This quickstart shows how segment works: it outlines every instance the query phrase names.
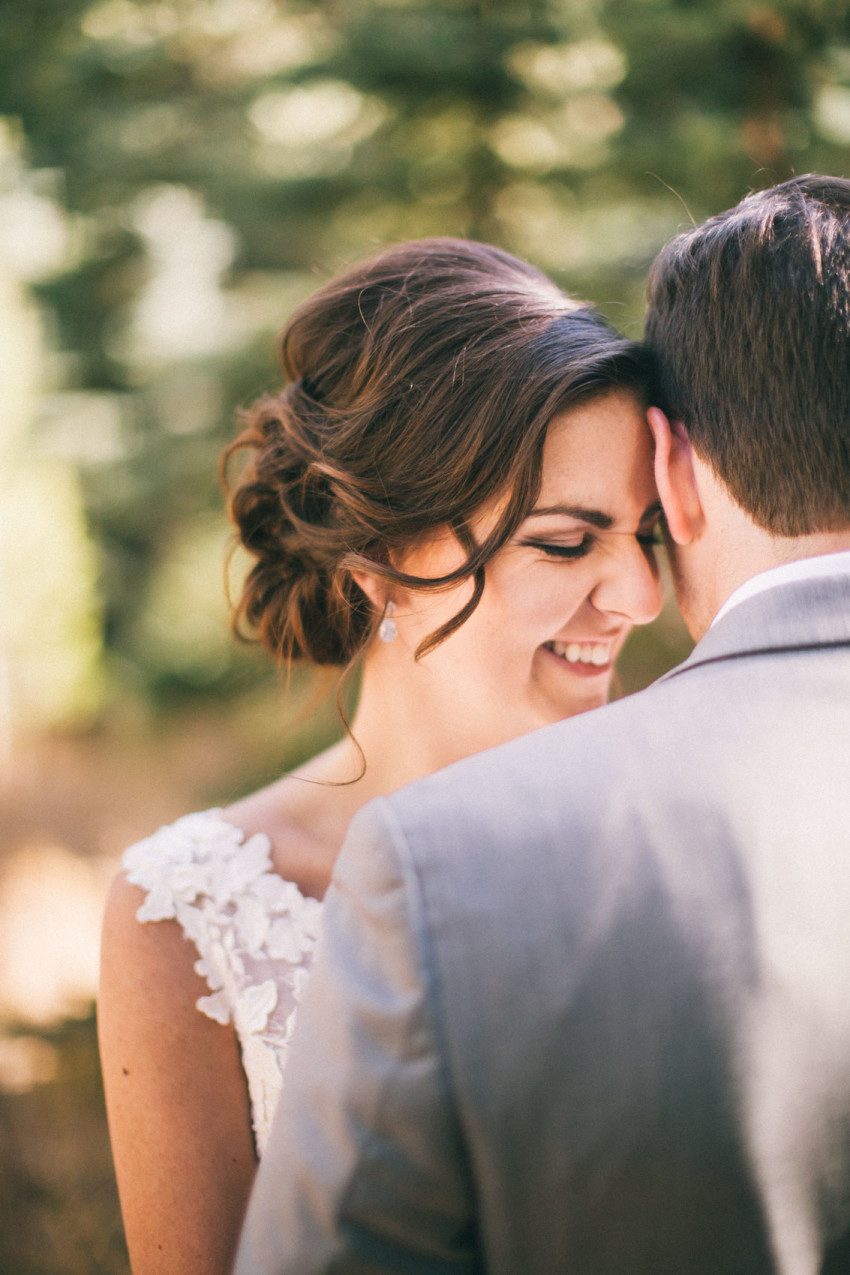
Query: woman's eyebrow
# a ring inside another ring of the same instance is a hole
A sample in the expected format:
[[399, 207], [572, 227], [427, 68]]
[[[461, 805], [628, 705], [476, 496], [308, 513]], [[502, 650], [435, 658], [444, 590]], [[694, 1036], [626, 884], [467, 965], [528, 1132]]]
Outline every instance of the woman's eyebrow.
[[[614, 525], [615, 519], [611, 516], [599, 510], [560, 504], [537, 508], [529, 513], [528, 518], [560, 515], [583, 521], [595, 527], [605, 530], [609, 529]], [[662, 511], [661, 501], [654, 501], [646, 509], [641, 516], [639, 526], [661, 515]]]
[[[559, 504], [550, 506], [537, 508], [531, 511], [527, 517], [532, 518], [559, 515], [583, 521], [600, 529], [608, 529], [614, 524], [614, 519], [600, 510]], [[649, 515], [649, 511], [644, 516], [644, 521]]]

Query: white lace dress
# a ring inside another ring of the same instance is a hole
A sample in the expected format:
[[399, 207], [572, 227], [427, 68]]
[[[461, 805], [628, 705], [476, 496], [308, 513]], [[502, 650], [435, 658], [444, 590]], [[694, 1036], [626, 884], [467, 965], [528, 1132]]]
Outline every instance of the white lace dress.
[[175, 918], [200, 955], [195, 967], [211, 991], [196, 1002], [200, 1011], [221, 1024], [233, 1023], [241, 1045], [242, 1060], [248, 1083], [256, 1148], [262, 1154], [281, 1087], [284, 1064], [299, 1001], [311, 967], [320, 930], [321, 902], [302, 895], [296, 885], [281, 878], [272, 867], [270, 838], [260, 833], [247, 838], [216, 809], [185, 816], [125, 850], [122, 862], [128, 880], [146, 891], [147, 898], [136, 914], [143, 923]]

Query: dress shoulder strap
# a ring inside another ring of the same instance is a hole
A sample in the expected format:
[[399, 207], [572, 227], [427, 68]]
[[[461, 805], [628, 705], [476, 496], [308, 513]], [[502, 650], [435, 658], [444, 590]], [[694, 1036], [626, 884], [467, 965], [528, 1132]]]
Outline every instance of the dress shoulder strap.
[[205, 980], [210, 993], [197, 999], [198, 1010], [223, 1025], [232, 1023], [239, 1039], [251, 1098], [253, 1126], [258, 1150], [262, 1152], [281, 1085], [282, 1072], [295, 1015], [319, 938], [322, 904], [316, 899], [304, 896], [294, 883], [284, 880], [273, 868], [270, 838], [261, 832], [247, 838], [241, 829], [228, 822], [218, 808], [185, 816], [125, 850], [122, 862], [127, 879], [147, 893], [136, 915], [141, 923], [175, 919], [198, 953], [194, 969]]

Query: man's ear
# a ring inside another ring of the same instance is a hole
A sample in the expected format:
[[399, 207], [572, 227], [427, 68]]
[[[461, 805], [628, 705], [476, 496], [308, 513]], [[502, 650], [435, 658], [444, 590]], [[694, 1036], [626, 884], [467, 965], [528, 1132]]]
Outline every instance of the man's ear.
[[692, 449], [684, 425], [680, 422], [670, 422], [665, 414], [658, 407], [650, 407], [647, 412], [647, 419], [655, 441], [655, 480], [669, 532], [675, 544], [684, 545], [693, 542], [703, 522], [703, 512], [694, 470]]

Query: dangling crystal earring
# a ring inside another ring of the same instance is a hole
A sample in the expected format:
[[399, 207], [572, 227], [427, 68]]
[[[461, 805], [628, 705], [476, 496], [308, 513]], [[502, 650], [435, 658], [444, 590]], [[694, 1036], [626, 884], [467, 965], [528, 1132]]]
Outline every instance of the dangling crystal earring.
[[388, 643], [394, 640], [397, 635], [397, 627], [395, 622], [392, 617], [395, 610], [395, 604], [390, 600], [386, 606], [385, 615], [379, 627], [379, 636], [382, 642]]

